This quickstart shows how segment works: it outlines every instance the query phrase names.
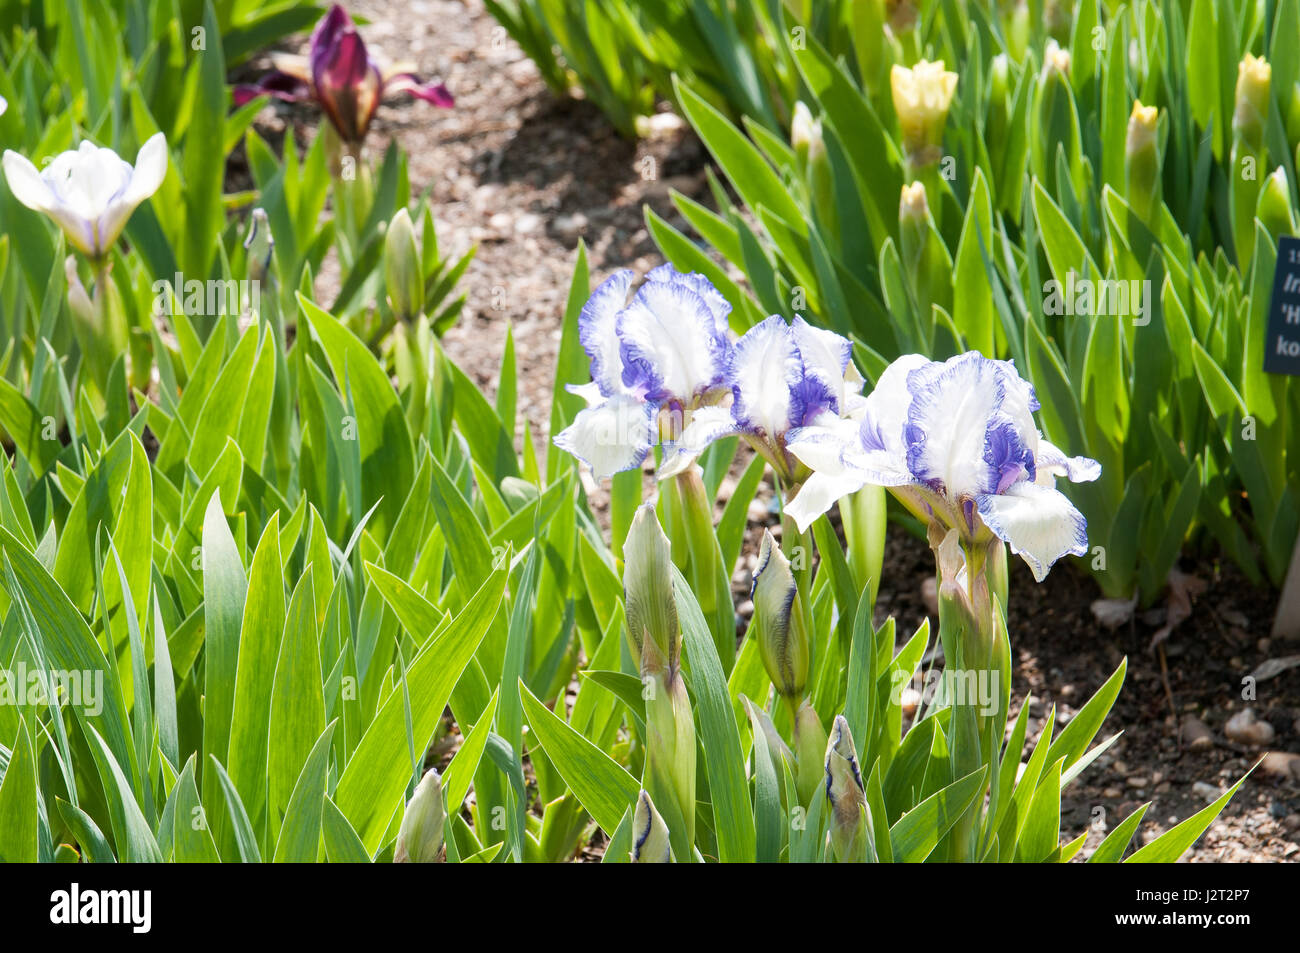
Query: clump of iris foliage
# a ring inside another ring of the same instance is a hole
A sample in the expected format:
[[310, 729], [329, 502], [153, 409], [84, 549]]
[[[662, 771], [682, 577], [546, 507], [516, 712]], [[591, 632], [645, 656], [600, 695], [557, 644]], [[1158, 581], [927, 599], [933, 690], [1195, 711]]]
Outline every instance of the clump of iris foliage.
[[[1010, 718], [1009, 559], [1023, 558], [1039, 581], [1057, 561], [1119, 537], [1086, 488], [1112, 489], [1132, 459], [1103, 438], [1129, 433], [1132, 404], [1098, 431], [1100, 364], [1078, 382], [1025, 302], [1040, 246], [1050, 262], [1128, 267], [1110, 232], [1096, 248], [1071, 218], [1122, 196], [1102, 189], [1090, 154], [1055, 152], [1056, 177], [1005, 208], [992, 173], [963, 153], [970, 179], [931, 175], [964, 88], [941, 67], [914, 63], [930, 44], [963, 44], [955, 61], [979, 71], [993, 54], [994, 19], [944, 8], [892, 26], [878, 52], [913, 67], [895, 86], [926, 108], [903, 126], [904, 158], [881, 111], [886, 61], [861, 48], [851, 66], [817, 46], [751, 48], [794, 92], [743, 134], [684, 84], [679, 99], [759, 222], [682, 206], [749, 279], [743, 287], [652, 217], [672, 265], [591, 285], [580, 248], [563, 320], [547, 439], [517, 424], [516, 354], [509, 334], [493, 401], [445, 355], [438, 338], [461, 307], [455, 285], [469, 258], [443, 259], [427, 202], [412, 199], [400, 150], [370, 155], [365, 135], [383, 90], [414, 92], [432, 121], [455, 91], [383, 63], [340, 8], [293, 15], [245, 4], [234, 23], [213, 7], [96, 6], [96, 45], [59, 3], [24, 5], [1, 36], [0, 310], [8, 342], [0, 369], [0, 419], [8, 454], [0, 484], [0, 859], [26, 861], [561, 861], [598, 842], [605, 861], [1068, 861], [1087, 835], [1061, 843], [1061, 792], [1117, 735], [1093, 743], [1124, 679], [1122, 666], [1057, 733], [1028, 738], [1028, 704]], [[934, 549], [940, 631], [873, 624], [890, 494]], [[1039, 75], [1025, 21], [1001, 67], [1011, 128], [1050, 86], [1086, 144], [1097, 112], [1077, 109], [1065, 70]], [[759, 544], [752, 624], [739, 643], [730, 584], [759, 482], [772, 473], [783, 519]], [[1222, 233], [1205, 217], [1164, 288], [1255, 312], [1230, 256], [1202, 271], [1189, 252]], [[258, 110], [284, 98], [321, 107], [323, 130], [304, 153], [289, 141], [279, 157], [250, 126]], [[227, 66], [318, 17], [307, 59], [232, 91]], [[880, 137], [864, 161], [910, 170], [903, 228], [871, 210], [897, 200], [902, 174], [874, 188], [833, 133], [845, 115]], [[1214, 820], [1238, 786], [1127, 858], [1176, 860]], [[1083, 354], [1110, 348], [1109, 387], [1145, 332], [1118, 321], [1089, 324]], [[1175, 441], [1199, 495], [1209, 460], [1231, 481], [1234, 443], [1212, 454]], [[972, 332], [961, 307], [943, 308], [940, 277], [993, 299]], [[1146, 806], [1110, 826], [1092, 861], [1124, 859]], [[329, 253], [341, 263], [342, 288], [332, 302], [315, 301], [314, 276]], [[223, 195], [224, 158], [241, 147], [252, 188]], [[595, 519], [581, 466], [609, 480], [608, 524]], [[1203, 434], [1225, 423], [1200, 404], [1204, 374], [1178, 394], [1201, 412]], [[1198, 335], [1191, 361], [1219, 369], [1217, 337]], [[708, 74], [754, 92], [751, 74], [731, 63]], [[1257, 224], [1252, 262], [1259, 270], [1275, 234]], [[1155, 202], [1157, 235], [1177, 236], [1176, 214]], [[1145, 237], [1142, 268], [1163, 262], [1161, 241]], [[654, 456], [659, 484], [647, 502], [641, 468]], [[956, 266], [942, 268], [948, 229], [957, 229]], [[942, 646], [942, 673], [922, 670], [934, 642]], [[1054, 228], [1032, 231], [1041, 207], [1057, 209]], [[718, 516], [721, 484], [737, 474]]]

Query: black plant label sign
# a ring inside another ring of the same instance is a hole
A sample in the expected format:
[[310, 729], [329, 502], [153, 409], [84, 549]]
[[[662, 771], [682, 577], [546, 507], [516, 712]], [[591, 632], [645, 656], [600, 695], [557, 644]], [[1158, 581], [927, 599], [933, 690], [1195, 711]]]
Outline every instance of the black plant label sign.
[[1282, 236], [1279, 240], [1278, 255], [1269, 314], [1264, 361], [1264, 372], [1300, 376], [1300, 238]]

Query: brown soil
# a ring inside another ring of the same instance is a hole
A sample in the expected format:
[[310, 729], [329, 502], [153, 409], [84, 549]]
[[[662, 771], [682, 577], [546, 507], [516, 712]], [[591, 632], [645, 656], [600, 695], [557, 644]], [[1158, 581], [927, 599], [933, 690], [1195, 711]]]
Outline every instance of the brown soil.
[[[464, 316], [443, 340], [450, 356], [489, 393], [495, 389], [507, 327], [512, 328], [519, 362], [519, 410], [541, 444], [548, 419], [560, 322], [579, 238], [588, 246], [594, 282], [620, 266], [645, 271], [660, 260], [644, 226], [643, 203], [683, 227], [667, 198], [671, 187], [707, 202], [704, 173], [707, 156], [689, 131], [673, 130], [656, 139], [634, 143], [619, 138], [590, 103], [552, 97], [532, 64], [486, 13], [480, 0], [354, 0], [352, 11], [371, 20], [362, 34], [393, 59], [414, 61], [423, 75], [443, 77], [458, 100], [448, 113], [417, 102], [395, 102], [380, 109], [370, 146], [381, 151], [392, 137], [408, 152], [413, 192], [431, 188], [441, 244], [452, 254], [478, 243], [478, 251], [462, 285], [468, 296]], [[1147, 649], [1154, 628], [1138, 619], [1113, 632], [1100, 628], [1089, 609], [1097, 587], [1073, 566], [1059, 565], [1040, 586], [1017, 560], [1012, 579], [1009, 621], [1014, 657], [1013, 717], [1030, 691], [1031, 736], [1037, 738], [1054, 703], [1059, 730], [1127, 655], [1128, 680], [1100, 736], [1125, 732], [1065, 793], [1063, 838], [1093, 827], [1082, 855], [1090, 853], [1108, 829], [1145, 801], [1153, 802], [1138, 836], [1147, 840], [1204, 807], [1208, 798], [1193, 785], [1228, 786], [1248, 771], [1262, 753], [1225, 740], [1223, 722], [1243, 707], [1241, 679], [1267, 658], [1300, 652], [1300, 643], [1270, 645], [1267, 637], [1277, 596], [1250, 587], [1233, 568], [1206, 561], [1186, 568], [1210, 584], [1166, 644], [1174, 714], [1161, 679], [1159, 659]], [[1300, 856], [1300, 779], [1256, 772], [1187, 858], [1194, 862], [1297, 860]], [[879, 611], [897, 615], [900, 634], [910, 634], [926, 612], [921, 587], [934, 568], [926, 545], [891, 526]], [[1258, 684], [1254, 709], [1276, 729], [1271, 750], [1300, 752], [1300, 667]], [[316, 119], [308, 112], [271, 106], [258, 121], [273, 134], [291, 122], [300, 141], [311, 137]], [[1187, 712], [1200, 716], [1214, 735], [1210, 747], [1193, 750], [1180, 744], [1178, 723]], [[756, 553], [762, 508], [757, 506], [735, 582], [739, 601], [747, 597], [749, 556]], [[328, 269], [320, 277], [321, 300], [330, 300]]]

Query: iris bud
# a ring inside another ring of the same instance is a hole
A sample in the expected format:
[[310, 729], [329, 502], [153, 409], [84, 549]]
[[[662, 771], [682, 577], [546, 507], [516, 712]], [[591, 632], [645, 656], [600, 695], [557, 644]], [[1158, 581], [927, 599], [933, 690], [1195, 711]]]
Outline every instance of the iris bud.
[[633, 843], [630, 859], [632, 863], [670, 863], [674, 860], [670, 842], [668, 829], [662, 817], [655, 808], [648, 792], [642, 790], [637, 799], [633, 819]]
[[426, 863], [441, 862], [444, 857], [443, 835], [446, 816], [440, 777], [436, 769], [430, 769], [421, 779], [407, 805], [398, 833], [394, 854], [394, 863]]
[[901, 191], [899, 213], [900, 227], [903, 243], [903, 255], [905, 262], [913, 261], [919, 253], [928, 234], [931, 218], [925, 186], [920, 182], [914, 182], [903, 186]]
[[819, 715], [805, 698], [795, 712], [793, 733], [796, 767], [796, 782], [800, 803], [805, 806], [809, 804], [823, 778], [824, 758], [827, 736]]
[[792, 705], [805, 694], [810, 664], [810, 647], [796, 582], [789, 561], [779, 547], [770, 531], [765, 531], [753, 584], [754, 622], [761, 660], [778, 693]]
[[385, 238], [384, 262], [387, 290], [390, 304], [395, 314], [401, 319], [409, 321], [420, 315], [424, 307], [424, 288], [422, 268], [412, 223], [408, 211], [404, 208], [398, 211], [389, 224]]
[[944, 61], [928, 62], [921, 59], [911, 69], [896, 64], [891, 71], [891, 90], [893, 103], [901, 129], [905, 156], [914, 169], [937, 163], [941, 157], [944, 128], [958, 80], [958, 74], [944, 70]]
[[1127, 129], [1125, 168], [1127, 184], [1127, 198], [1130, 205], [1145, 222], [1151, 224], [1162, 199], [1162, 186], [1160, 174], [1160, 158], [1158, 148], [1158, 109], [1135, 100]]
[[247, 273], [251, 281], [262, 281], [269, 267], [274, 245], [274, 241], [269, 225], [268, 215], [261, 207], [253, 209], [248, 233], [243, 244], [246, 251]]
[[855, 747], [848, 725], [843, 716], [836, 716], [826, 750], [824, 766], [826, 792], [831, 810], [830, 827], [832, 847], [838, 862], [863, 862], [869, 857], [870, 836], [867, 827], [867, 811], [864, 789], [858, 765]]
[[1253, 256], [1255, 233], [1255, 217], [1263, 185], [1261, 178], [1265, 151], [1264, 136], [1270, 105], [1271, 67], [1264, 59], [1249, 54], [1240, 62], [1235, 93], [1235, 108], [1232, 123], [1233, 131], [1229, 203], [1232, 218], [1234, 251], [1238, 266], [1247, 269]]
[[665, 666], [675, 668], [679, 655], [679, 626], [671, 573], [671, 544], [660, 526], [653, 505], [647, 504], [639, 508], [634, 517], [624, 544], [624, 587], [626, 622], [630, 649], [635, 660], [642, 661], [648, 657], [645, 646], [647, 634], [655, 650], [649, 657], [656, 660], [662, 659]]
[[1296, 225], [1293, 215], [1288, 182], [1284, 168], [1280, 166], [1265, 178], [1258, 202], [1256, 216], [1270, 234], [1275, 240], [1280, 235], [1293, 235], [1296, 231]]
[[815, 137], [820, 138], [820, 122], [814, 119], [806, 104], [802, 101], [797, 101], [794, 108], [791, 129], [791, 140], [800, 168], [806, 167], [811, 144]]
[[1045, 83], [1054, 78], [1064, 81], [1068, 81], [1072, 60], [1069, 51], [1061, 47], [1055, 39], [1049, 39], [1045, 47], [1044, 60], [1040, 79]]
[[1257, 153], [1264, 148], [1264, 129], [1269, 112], [1271, 81], [1271, 67], [1264, 58], [1248, 54], [1240, 63], [1235, 91], [1235, 109], [1233, 117], [1233, 129], [1251, 151]]

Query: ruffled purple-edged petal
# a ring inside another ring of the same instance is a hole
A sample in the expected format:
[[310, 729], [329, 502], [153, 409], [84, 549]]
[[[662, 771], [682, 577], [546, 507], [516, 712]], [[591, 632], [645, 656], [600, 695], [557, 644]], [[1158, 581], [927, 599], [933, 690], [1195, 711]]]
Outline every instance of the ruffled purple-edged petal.
[[627, 305], [628, 295], [634, 275], [631, 270], [624, 269], [613, 273], [600, 284], [583, 307], [578, 320], [579, 340], [590, 361], [591, 379], [600, 387], [601, 393], [608, 397], [622, 391], [623, 366], [617, 327], [617, 315]]
[[666, 263], [651, 270], [646, 276], [646, 281], [677, 283], [683, 284], [698, 294], [705, 302], [714, 318], [717, 333], [725, 337], [729, 329], [729, 317], [732, 307], [730, 303], [703, 274], [696, 272], [687, 273], [678, 271], [671, 263]]
[[[852, 352], [852, 344], [847, 338], [828, 330], [813, 327], [801, 317], [796, 316], [791, 327], [793, 338], [802, 358], [806, 376], [818, 381], [830, 400], [827, 408], [843, 414], [846, 388], [846, 373], [849, 369]], [[811, 416], [816, 409], [806, 406], [805, 413]]]
[[1002, 376], [1004, 388], [1004, 397], [1001, 407], [1002, 412], [1012, 418], [1025, 444], [1035, 456], [1038, 450], [1039, 433], [1032, 415], [1041, 408], [1033, 387], [1029, 382], [1020, 377], [1013, 362], [1009, 360], [992, 361]]
[[1012, 553], [1020, 555], [1033, 571], [1036, 580], [1040, 582], [1045, 578], [1053, 563], [1064, 555], [1085, 555], [1088, 550], [1086, 520], [1062, 493], [1052, 488], [1029, 482], [1022, 482], [1010, 487], [1006, 493], [982, 495], [975, 499], [981, 519], [995, 535], [1010, 545]]
[[572, 424], [554, 437], [555, 445], [570, 453], [588, 465], [597, 479], [611, 476], [615, 473], [635, 469], [641, 466], [652, 445], [658, 408], [628, 395], [617, 395], [602, 403], [580, 411]]
[[678, 438], [672, 441], [665, 441], [663, 448], [663, 461], [657, 474], [658, 479], [665, 479], [685, 471], [714, 441], [737, 431], [736, 423], [729, 408], [718, 406], [707, 406], [695, 410]]
[[996, 492], [1002, 473], [986, 456], [992, 426], [1012, 418], [999, 414], [1006, 392], [1005, 376], [996, 363], [973, 351], [939, 364], [928, 364], [911, 371], [906, 382], [912, 395], [905, 432], [909, 468], [917, 479], [955, 499]]
[[278, 71], [273, 71], [262, 76], [256, 83], [236, 85], [232, 91], [233, 105], [240, 107], [260, 96], [268, 96], [284, 102], [298, 102], [313, 99], [310, 84], [297, 77]]
[[1017, 422], [1000, 410], [991, 420], [987, 431], [984, 459], [997, 478], [993, 493], [1001, 493], [1014, 484], [1024, 480], [1034, 481], [1036, 477], [1036, 463], [1033, 449], [1026, 444]]
[[652, 401], [675, 400], [686, 406], [706, 392], [723, 384], [731, 345], [725, 334], [719, 332], [711, 310], [704, 298], [685, 283], [676, 281], [644, 282], [627, 307], [617, 316], [617, 332], [621, 342], [622, 380], [626, 388]]
[[[731, 349], [726, 376], [734, 397], [732, 412], [741, 429], [761, 437], [775, 440], [790, 428], [803, 423], [804, 389], [804, 365], [790, 327], [782, 317], [773, 315], [749, 329]], [[807, 381], [816, 391], [817, 381]]]
[[399, 73], [385, 79], [384, 84], [383, 95], [400, 92], [404, 92], [440, 108], [454, 108], [454, 98], [446, 85], [440, 82], [424, 82], [414, 73]]
[[1055, 477], [1066, 477], [1072, 482], [1091, 482], [1099, 478], [1101, 470], [1100, 464], [1095, 460], [1081, 456], [1069, 457], [1065, 453], [1045, 439], [1039, 439], [1037, 458], [1038, 476], [1036, 482], [1049, 485]]

